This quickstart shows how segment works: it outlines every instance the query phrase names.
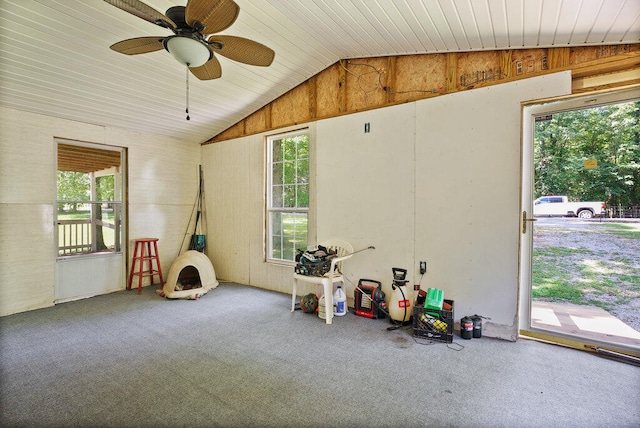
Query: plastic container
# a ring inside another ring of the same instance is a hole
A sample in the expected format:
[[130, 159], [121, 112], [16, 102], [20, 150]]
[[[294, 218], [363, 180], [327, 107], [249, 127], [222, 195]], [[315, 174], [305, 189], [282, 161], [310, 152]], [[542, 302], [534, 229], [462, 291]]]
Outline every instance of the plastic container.
[[347, 311], [347, 299], [343, 289], [342, 289], [341, 285], [338, 285], [333, 297], [334, 303], [334, 315], [339, 316], [346, 315]]
[[318, 306], [318, 317], [322, 319], [326, 319], [326, 300], [324, 295], [319, 299]]
[[[426, 300], [425, 298], [424, 308], [431, 310], [437, 311], [441, 311], [443, 309], [444, 295], [443, 290], [436, 288], [429, 288], [427, 291]], [[437, 312], [434, 312], [434, 316], [438, 316]]]
[[406, 289], [406, 285], [399, 285], [396, 283], [390, 295], [387, 305], [388, 311], [390, 318], [398, 322], [404, 323], [409, 321], [412, 316], [412, 312], [411, 303], [409, 299], [408, 290]]
[[[415, 306], [413, 317], [413, 335], [415, 338], [424, 339], [436, 342], [441, 342], [452, 343], [453, 339], [453, 326], [454, 322], [453, 309], [454, 301], [445, 299], [443, 305], [443, 309], [439, 311], [427, 309], [422, 306]], [[445, 306], [449, 308], [445, 310]]]

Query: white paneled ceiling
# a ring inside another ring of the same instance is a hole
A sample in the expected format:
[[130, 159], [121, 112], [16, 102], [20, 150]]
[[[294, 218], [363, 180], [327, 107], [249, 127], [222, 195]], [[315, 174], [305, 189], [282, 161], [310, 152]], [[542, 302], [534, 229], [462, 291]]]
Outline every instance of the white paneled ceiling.
[[[270, 47], [277, 53], [273, 64], [267, 68], [245, 65], [220, 57], [222, 78], [202, 82], [190, 75], [189, 86], [190, 121], [186, 120], [186, 70], [165, 51], [129, 56], [113, 52], [108, 46], [123, 39], [144, 36], [168, 36], [170, 32], [100, 0], [0, 0], [0, 106], [89, 123], [168, 135], [193, 143], [200, 143], [217, 134], [340, 59], [406, 54], [630, 43], [640, 42], [640, 0], [235, 0], [241, 9], [237, 22], [222, 33], [253, 39]], [[186, 0], [144, 0], [146, 4], [163, 13], [171, 6], [186, 5]]]

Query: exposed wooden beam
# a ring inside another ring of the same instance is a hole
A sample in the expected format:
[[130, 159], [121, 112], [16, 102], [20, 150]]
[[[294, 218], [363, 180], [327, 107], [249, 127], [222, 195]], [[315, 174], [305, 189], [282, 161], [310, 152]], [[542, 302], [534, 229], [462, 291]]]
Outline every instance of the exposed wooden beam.
[[609, 89], [614, 85], [618, 86], [619, 82], [626, 82], [631, 85], [640, 83], [640, 68], [629, 70], [617, 73], [611, 73], [589, 77], [585, 77], [574, 79], [572, 81], [572, 92], [576, 93], [579, 92], [584, 92], [588, 90], [596, 90]]
[[500, 61], [500, 79], [507, 79], [511, 77], [512, 73], [512, 50], [506, 50], [501, 52]]
[[338, 88], [337, 92], [338, 108], [338, 113], [343, 113], [347, 111], [347, 91], [346, 84], [347, 80], [346, 75], [346, 60], [340, 60], [340, 67], [338, 67]]
[[265, 125], [266, 129], [271, 129], [271, 118], [272, 120], [271, 112], [272, 108], [270, 107], [273, 105], [269, 104], [264, 107], [265, 111]]
[[458, 58], [457, 53], [446, 53], [446, 70], [445, 91], [455, 91], [457, 87], [457, 79], [458, 75], [457, 70], [457, 62]]
[[572, 67], [572, 78], [580, 78], [615, 72], [623, 70], [636, 69], [640, 67], [640, 55], [634, 54], [624, 54], [622, 55], [590, 61], [586, 63], [577, 65]]
[[396, 80], [396, 69], [397, 57], [393, 56], [387, 59], [387, 64], [386, 83], [385, 81], [386, 89], [386, 103], [393, 103], [395, 100], [395, 92], [397, 87]]
[[58, 143], [58, 170], [65, 171], [70, 171], [86, 173], [99, 171], [120, 166], [121, 153], [118, 151], [93, 148], [77, 145]]
[[313, 76], [308, 80], [307, 84], [308, 88], [309, 106], [309, 118], [314, 120], [317, 116], [317, 76]]
[[556, 69], [566, 67], [570, 65], [570, 58], [571, 48], [565, 47], [560, 48], [548, 48], [548, 67], [551, 69]]

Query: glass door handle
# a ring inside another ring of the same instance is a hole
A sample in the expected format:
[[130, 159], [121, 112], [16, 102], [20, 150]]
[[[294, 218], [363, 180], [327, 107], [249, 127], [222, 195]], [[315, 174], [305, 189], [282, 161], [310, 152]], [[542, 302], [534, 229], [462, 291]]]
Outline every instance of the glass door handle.
[[529, 218], [527, 217], [527, 213], [528, 212], [524, 211], [522, 213], [522, 234], [526, 234], [527, 228], [527, 222], [533, 222], [538, 220], [534, 218]]

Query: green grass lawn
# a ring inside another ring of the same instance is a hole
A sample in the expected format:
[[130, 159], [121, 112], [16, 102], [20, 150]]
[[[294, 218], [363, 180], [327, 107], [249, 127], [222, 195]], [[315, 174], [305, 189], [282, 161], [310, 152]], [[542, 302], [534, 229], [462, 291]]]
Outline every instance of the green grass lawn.
[[[274, 234], [273, 238], [273, 250], [272, 257], [277, 259], [294, 260], [296, 253], [296, 249], [306, 249], [308, 244], [308, 216], [292, 213], [290, 214], [282, 214], [280, 219], [281, 223], [281, 234]], [[273, 230], [279, 230], [276, 224]]]
[[[607, 224], [593, 232], [620, 244], [621, 251], [596, 251], [582, 247], [566, 247], [543, 245], [534, 249], [532, 261], [532, 298], [555, 302], [564, 302], [582, 305], [594, 305], [609, 311], [617, 305], [624, 304], [635, 298], [640, 298], [640, 255], [636, 254], [624, 249], [624, 240], [640, 240], [640, 228], [622, 224]], [[590, 234], [588, 239], [595, 239]]]

